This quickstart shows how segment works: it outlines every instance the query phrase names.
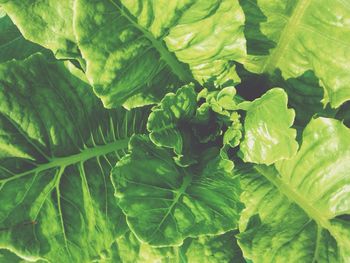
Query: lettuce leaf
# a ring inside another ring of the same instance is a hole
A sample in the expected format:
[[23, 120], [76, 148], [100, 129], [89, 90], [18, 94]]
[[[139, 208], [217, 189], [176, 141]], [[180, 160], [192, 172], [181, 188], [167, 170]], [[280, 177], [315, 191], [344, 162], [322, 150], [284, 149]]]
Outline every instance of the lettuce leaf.
[[243, 192], [242, 199], [246, 207], [241, 215], [240, 224], [239, 244], [243, 250], [244, 256], [256, 262], [283, 262], [287, 260], [291, 262], [346, 262], [350, 260], [349, 247], [350, 243], [349, 198], [349, 189], [350, 182], [348, 174], [349, 168], [349, 144], [350, 130], [337, 120], [325, 118], [318, 118], [312, 120], [305, 129], [301, 147], [297, 154], [289, 160], [284, 160], [277, 163], [275, 167], [257, 166], [255, 171], [241, 171]]
[[74, 0], [45, 1], [0, 0], [0, 4], [6, 13], [8, 14], [19, 29], [25, 38], [42, 46], [48, 49], [51, 49], [57, 58], [77, 58], [81, 57], [77, 46], [73, 29], [73, 6]]
[[282, 76], [286, 79], [298, 77], [310, 70], [314, 71], [325, 91], [324, 98], [324, 103], [330, 103], [332, 107], [336, 108], [346, 101], [350, 99], [350, 90], [347, 85], [350, 81], [349, 70], [350, 51], [348, 44], [350, 37], [350, 28], [349, 23], [350, 15], [350, 6], [347, 1], [339, 0], [334, 1], [320, 0], [293, 1], [277, 0], [255, 0], [251, 1], [241, 0], [241, 4], [246, 16], [245, 35], [247, 39], [248, 57], [241, 61], [249, 71], [260, 73], [272, 73], [277, 69], [281, 70]]
[[14, 59], [23, 59], [37, 52], [43, 52], [48, 58], [51, 55], [49, 50], [47, 50], [40, 46], [24, 39], [24, 38], [8, 16], [4, 12], [1, 16], [1, 7], [0, 9], [0, 63], [2, 63]]
[[247, 262], [243, 258], [234, 235], [235, 231], [230, 231], [224, 234], [215, 236], [203, 236], [196, 238], [187, 238], [182, 246], [168, 247], [153, 247], [140, 242], [132, 232], [128, 232], [123, 236], [117, 239], [113, 246], [114, 256], [106, 259], [107, 262], [141, 263], [148, 262], [158, 262], [181, 263], [201, 262], [210, 263], [232, 262], [243, 263]]
[[296, 135], [296, 131], [290, 127], [293, 123], [295, 115], [294, 110], [287, 108], [287, 95], [281, 88], [275, 88], [270, 90], [261, 97], [251, 102], [242, 102], [239, 107], [247, 111], [244, 123], [244, 139], [241, 144], [240, 149], [243, 155], [243, 161], [261, 164], [265, 164], [269, 165], [281, 159], [287, 159], [293, 156], [296, 152], [298, 148], [298, 144], [295, 139]]
[[220, 158], [218, 149], [209, 149], [203, 153], [199, 163], [185, 168], [176, 165], [169, 150], [155, 146], [147, 136], [133, 136], [130, 142], [129, 149], [130, 153], [119, 161], [113, 171], [112, 175], [118, 203], [126, 217], [128, 225], [133, 232], [142, 242], [157, 246], [182, 245], [184, 238], [212, 234], [219, 234], [236, 228], [239, 213], [242, 207], [238, 199], [240, 188], [238, 178], [227, 172], [227, 161]]
[[43, 56], [37, 54], [23, 61], [13, 61], [0, 65], [0, 198], [1, 202], [0, 213], [0, 248], [8, 248], [23, 258], [39, 259], [58, 262], [86, 262], [110, 253], [109, 249], [114, 240], [127, 230], [124, 217], [114, 198], [112, 185], [109, 181], [109, 175], [112, 165], [125, 154], [129, 138], [132, 134], [145, 131], [144, 112], [127, 112], [121, 109], [105, 110], [102, 105], [92, 93], [88, 85], [72, 75], [62, 62], [47, 62]]
[[[170, 3], [155, 1], [146, 5], [136, 1], [121, 1], [107, 0], [96, 2], [77, 0], [75, 11], [75, 30], [79, 47], [87, 64], [87, 75], [97, 94], [108, 108], [124, 102], [133, 95], [140, 93], [154, 96], [157, 100], [182, 82], [188, 82], [194, 79], [202, 82], [214, 76], [221, 82], [229, 80], [235, 72], [229, 61], [245, 56], [245, 42], [243, 32], [244, 15], [238, 3], [227, 0], [202, 2], [194, 1], [174, 1]], [[210, 30], [202, 31], [203, 26]]]

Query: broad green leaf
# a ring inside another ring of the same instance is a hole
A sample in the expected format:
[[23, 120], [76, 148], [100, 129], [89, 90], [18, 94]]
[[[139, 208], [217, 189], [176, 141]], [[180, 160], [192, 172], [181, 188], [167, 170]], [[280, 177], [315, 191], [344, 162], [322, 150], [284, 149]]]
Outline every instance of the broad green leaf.
[[6, 13], [0, 5], [0, 18], [2, 18], [6, 16]]
[[6, 249], [0, 249], [0, 262], [5, 263], [24, 263], [29, 262], [31, 261], [27, 261], [17, 256], [17, 255]]
[[172, 93], [167, 94], [157, 107], [154, 108], [148, 119], [147, 128], [150, 133], [150, 138], [155, 145], [159, 146], [172, 148], [177, 155], [182, 155], [184, 140], [181, 130], [181, 126], [185, 125], [186, 121], [189, 122], [194, 117], [197, 107], [196, 94], [193, 85], [189, 85], [179, 89], [176, 94]]
[[144, 116], [139, 112], [127, 112], [121, 109], [105, 110], [100, 102], [93, 94], [89, 86], [69, 72], [62, 62], [49, 63], [40, 55], [35, 55], [23, 61], [13, 61], [0, 65], [0, 201], [0, 247], [7, 248], [24, 258], [41, 259], [53, 262], [89, 262], [110, 253], [109, 249], [115, 238], [124, 233], [126, 229], [125, 220], [115, 201], [113, 188], [108, 179], [111, 167], [123, 154], [132, 133], [145, 130]]
[[322, 87], [319, 84], [319, 80], [312, 71], [307, 71], [302, 75], [297, 78], [292, 78], [285, 80], [281, 77], [280, 72], [271, 76], [271, 85], [278, 86], [284, 89], [288, 95], [288, 104], [294, 109], [296, 113], [295, 120], [295, 124], [305, 127], [314, 116], [327, 116], [332, 117], [335, 115], [334, 110], [329, 107], [324, 107], [322, 101], [324, 94]]
[[340, 108], [336, 115], [336, 118], [340, 120], [348, 127], [350, 127], [350, 102], [347, 102]]
[[313, 70], [325, 89], [324, 103], [330, 102], [332, 107], [338, 107], [344, 102], [350, 99], [350, 90], [348, 86], [350, 79], [349, 70], [350, 50], [348, 44], [350, 40], [350, 3], [345, 0], [298, 0], [294, 1], [276, 0], [240, 0], [241, 4], [246, 16], [246, 25], [245, 34], [248, 46], [248, 58], [242, 61], [248, 70], [258, 73], [273, 73], [276, 69], [280, 69], [285, 79], [294, 78], [303, 75], [306, 71]]
[[214, 236], [202, 236], [196, 239], [191, 239], [183, 246], [182, 251], [183, 257], [185, 262], [192, 263], [198, 262], [205, 263], [221, 263], [226, 262], [231, 263], [245, 263], [242, 253], [238, 245], [235, 237], [233, 231], [231, 231], [222, 235]]
[[130, 228], [139, 239], [146, 243], [159, 246], [170, 245], [181, 245], [185, 238], [208, 234], [218, 234], [235, 228], [241, 206], [237, 199], [240, 189], [238, 179], [232, 176], [226, 169], [229, 161], [221, 160], [216, 149], [208, 150], [202, 154], [202, 158], [197, 165], [184, 168], [176, 165], [172, 158], [171, 151], [156, 146], [145, 136], [133, 136], [129, 146], [130, 153], [119, 161], [113, 171], [112, 176], [116, 192], [116, 196], [119, 204], [127, 218], [127, 222]]
[[25, 40], [17, 28], [12, 22], [10, 18], [4, 13], [4, 17], [0, 15], [0, 63], [5, 62], [12, 59], [23, 59], [39, 51], [44, 52], [49, 56], [50, 55], [49, 51], [29, 41]]
[[132, 232], [127, 232], [126, 234], [116, 240], [116, 249], [120, 258], [119, 261], [125, 263], [142, 263], [153, 262], [176, 263], [185, 263], [182, 261], [180, 261], [180, 247], [168, 247], [156, 248], [140, 242], [135, 236]]
[[210, 78], [216, 77], [217, 81], [222, 83], [237, 77], [231, 61], [245, 56], [245, 41], [243, 32], [244, 16], [238, 2], [229, 0], [220, 1], [216, 0], [202, 1], [189, 0], [185, 1], [168, 1], [160, 0], [143, 3], [142, 1], [114, 0], [91, 1], [85, 0], [77, 0], [75, 5], [74, 20], [74, 25], [79, 47], [87, 64], [87, 76], [96, 93], [102, 100], [105, 106], [109, 108], [123, 103], [128, 99], [128, 106], [137, 104], [130, 97], [146, 97], [150, 101], [158, 101], [169, 91], [177, 87], [182, 83], [195, 79], [203, 83]]
[[263, 95], [262, 97], [251, 102], [245, 102], [241, 104], [241, 107], [248, 111], [244, 124], [244, 139], [239, 148], [244, 156], [243, 161], [261, 164], [271, 164], [279, 160], [291, 158], [296, 153], [298, 146], [297, 142], [295, 141], [296, 133], [294, 129], [290, 128], [293, 123], [295, 115], [293, 110], [287, 108], [287, 95], [281, 88], [274, 88]]
[[73, 6], [74, 0], [50, 0], [46, 1], [36, 0], [27, 1], [19, 0], [0, 0], [0, 4], [19, 29], [25, 38], [41, 45], [46, 48], [51, 49], [57, 58], [80, 58], [80, 53], [77, 47], [73, 30]]
[[160, 262], [165, 263], [195, 263], [199, 262], [210, 263], [233, 262], [238, 263], [245, 263], [233, 231], [226, 232], [228, 233], [215, 236], [203, 236], [196, 238], [187, 238], [182, 246], [166, 247], [154, 247], [144, 243], [141, 243], [130, 231], [116, 240], [114, 244], [115, 258], [107, 258], [106, 262], [140, 263]]
[[337, 120], [324, 118], [319, 118], [311, 121], [304, 131], [301, 148], [295, 157], [289, 160], [281, 161], [274, 167], [258, 166], [255, 172], [242, 172], [242, 187], [244, 191], [241, 198], [247, 208], [241, 214], [239, 242], [245, 256], [255, 262], [320, 262], [344, 263], [350, 261], [350, 218], [350, 179], [349, 175], [350, 161], [350, 130]]

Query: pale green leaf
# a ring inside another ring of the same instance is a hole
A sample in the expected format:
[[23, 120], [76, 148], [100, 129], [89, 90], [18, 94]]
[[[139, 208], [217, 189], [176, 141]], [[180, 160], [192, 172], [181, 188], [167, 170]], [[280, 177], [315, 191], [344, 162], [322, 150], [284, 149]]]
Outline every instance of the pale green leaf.
[[197, 99], [199, 100], [203, 99], [206, 101], [200, 106], [202, 107], [201, 111], [208, 107], [212, 109], [215, 112], [224, 116], [230, 117], [232, 111], [238, 109], [238, 105], [242, 99], [236, 95], [236, 91], [235, 87], [231, 86], [225, 87], [220, 90], [216, 90], [215, 86], [209, 88], [211, 89], [206, 88], [202, 89], [198, 94]]
[[143, 3], [142, 1], [112, 0], [95, 1], [77, 0], [75, 6], [74, 25], [79, 47], [87, 64], [87, 76], [96, 93], [102, 100], [106, 107], [113, 107], [122, 103], [129, 99], [126, 106], [138, 104], [128, 98], [135, 96], [148, 96], [148, 101], [160, 100], [163, 95], [177, 87], [182, 83], [195, 79], [202, 82], [214, 77], [221, 83], [236, 78], [235, 68], [230, 61], [245, 56], [245, 41], [243, 32], [244, 16], [238, 2], [229, 0], [219, 1], [215, 0], [203, 1], [166, 1], [160, 0]]
[[262, 97], [250, 102], [242, 103], [241, 107], [248, 111], [244, 123], [244, 139], [240, 147], [244, 161], [262, 164], [271, 164], [279, 160], [291, 158], [296, 153], [298, 146], [297, 142], [295, 141], [296, 133], [294, 129], [290, 128], [293, 123], [295, 115], [293, 110], [287, 108], [287, 94], [281, 89], [275, 88], [265, 93]]
[[296, 113], [295, 122], [296, 125], [300, 125], [301, 127], [305, 127], [312, 117], [317, 116], [327, 116], [332, 117], [335, 115], [330, 107], [324, 107], [322, 101], [324, 94], [322, 87], [319, 85], [319, 81], [316, 77], [313, 71], [307, 71], [302, 75], [296, 78], [291, 78], [287, 80], [284, 80], [279, 73], [278, 73], [271, 77], [272, 85], [276, 86], [281, 87], [285, 90], [288, 95], [288, 104], [294, 109]]
[[176, 263], [180, 263], [180, 248], [178, 247], [165, 247], [159, 248], [153, 247], [139, 241], [132, 232], [128, 232], [121, 237], [117, 239], [116, 243], [117, 245], [116, 247], [120, 257], [120, 261], [124, 263], [142, 263], [153, 262]]
[[350, 39], [350, 3], [346, 0], [298, 0], [294, 1], [276, 0], [240, 0], [241, 4], [246, 16], [246, 23], [245, 34], [247, 38], [248, 52], [248, 58], [242, 61], [247, 69], [257, 73], [272, 73], [277, 69], [281, 70], [282, 76], [286, 79], [298, 77], [310, 70], [314, 71], [325, 91], [324, 102], [330, 102], [332, 107], [338, 107], [344, 102], [350, 99], [350, 91], [348, 87], [350, 80], [349, 69], [350, 51], [349, 47]]
[[255, 262], [295, 262], [344, 263], [350, 261], [350, 222], [349, 218], [350, 212], [350, 179], [349, 175], [350, 163], [350, 130], [337, 120], [324, 118], [319, 118], [311, 121], [303, 133], [302, 145], [296, 156], [289, 160], [281, 161], [276, 165], [277, 169], [270, 167], [258, 166], [256, 171], [241, 171], [242, 177], [242, 188], [246, 191], [241, 195], [246, 207], [241, 216], [239, 242], [245, 256]]
[[239, 145], [243, 135], [243, 127], [240, 121], [240, 116], [237, 112], [233, 112], [230, 118], [230, 119], [232, 122], [231, 124], [225, 132], [223, 138], [223, 143], [224, 145], [228, 145], [233, 148]]
[[6, 16], [6, 13], [0, 5], [0, 18], [4, 18], [2, 17]]

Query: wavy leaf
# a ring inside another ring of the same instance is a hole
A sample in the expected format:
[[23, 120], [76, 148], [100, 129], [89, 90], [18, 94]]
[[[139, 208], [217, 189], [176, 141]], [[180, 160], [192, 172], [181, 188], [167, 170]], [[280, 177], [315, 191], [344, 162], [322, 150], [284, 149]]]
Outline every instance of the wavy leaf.
[[196, 94], [193, 85], [189, 85], [179, 89], [176, 94], [170, 93], [165, 96], [159, 105], [153, 108], [147, 123], [147, 128], [150, 133], [150, 138], [155, 145], [159, 146], [172, 148], [176, 154], [181, 156], [183, 154], [184, 140], [181, 131], [181, 125], [187, 121], [188, 123], [194, 117], [197, 106]]
[[296, 152], [299, 144], [295, 141], [296, 131], [290, 127], [293, 123], [295, 115], [294, 110], [287, 108], [287, 102], [288, 98], [286, 93], [281, 88], [274, 88], [263, 95], [262, 97], [251, 102], [243, 102], [240, 107], [248, 111], [244, 124], [244, 139], [241, 144], [240, 149], [243, 154], [243, 161], [264, 164], [271, 164], [279, 160], [291, 158]]

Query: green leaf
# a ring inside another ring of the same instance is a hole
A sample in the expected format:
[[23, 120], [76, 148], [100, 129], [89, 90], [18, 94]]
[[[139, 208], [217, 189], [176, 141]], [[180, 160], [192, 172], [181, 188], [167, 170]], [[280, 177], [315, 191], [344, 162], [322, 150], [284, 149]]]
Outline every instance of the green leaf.
[[292, 78], [285, 80], [281, 77], [280, 72], [271, 77], [271, 85], [280, 87], [284, 89], [288, 95], [288, 104], [295, 110], [296, 114], [295, 120], [295, 124], [305, 127], [314, 116], [324, 116], [332, 117], [335, 115], [335, 111], [329, 107], [325, 107], [322, 103], [322, 101], [324, 94], [323, 90], [319, 83], [319, 79], [315, 75], [313, 71], [307, 71], [302, 75], [297, 78]]
[[[165, 2], [161, 1], [153, 1], [143, 5], [143, 1], [109, 0], [94, 2], [86, 0], [77, 0], [75, 6], [74, 21], [75, 31], [80, 49], [87, 64], [87, 76], [96, 93], [102, 100], [105, 106], [109, 108], [123, 103], [132, 96], [147, 96], [149, 101], [159, 101], [163, 95], [177, 87], [194, 79], [203, 82], [212, 77], [216, 77], [218, 82], [225, 82], [236, 77], [235, 69], [230, 61], [245, 56], [245, 41], [243, 32], [244, 16], [238, 2], [229, 0], [219, 1], [213, 0], [202, 2], [192, 0], [184, 2], [180, 1]], [[129, 101], [127, 105], [136, 105], [136, 101]]]
[[348, 127], [350, 127], [350, 103], [348, 102], [347, 102], [340, 108], [336, 115], [336, 118], [340, 120]]
[[208, 103], [204, 103], [199, 108], [197, 101], [198, 97], [193, 84], [189, 84], [178, 89], [176, 93], [168, 93], [160, 103], [153, 108], [148, 120], [147, 127], [151, 141], [157, 146], [169, 148], [173, 149], [175, 154], [174, 158], [178, 165], [183, 166], [188, 166], [197, 163], [197, 159], [207, 147], [211, 147], [222, 133], [223, 121], [210, 108]]
[[290, 158], [295, 154], [298, 148], [298, 144], [295, 140], [296, 134], [296, 130], [289, 128], [293, 123], [295, 115], [293, 110], [287, 108], [287, 95], [281, 88], [274, 88], [263, 95], [262, 97], [251, 102], [244, 102], [240, 106], [248, 112], [244, 123], [244, 139], [240, 147], [245, 162], [251, 162], [261, 164], [271, 164], [279, 160]]
[[13, 61], [0, 65], [0, 207], [0, 247], [7, 248], [24, 258], [41, 259], [53, 262], [88, 262], [109, 253], [109, 248], [116, 238], [126, 231], [125, 218], [115, 202], [113, 186], [109, 181], [109, 175], [112, 165], [124, 155], [131, 134], [145, 130], [144, 119], [148, 112], [127, 112], [121, 109], [105, 110], [86, 83], [71, 74], [62, 62], [49, 63], [40, 55], [35, 55], [23, 61]]
[[242, 125], [240, 121], [240, 116], [237, 112], [233, 112], [230, 118], [230, 119], [232, 122], [232, 123], [225, 132], [223, 138], [223, 143], [224, 145], [228, 145], [233, 148], [239, 145], [242, 138], [243, 133], [242, 129], [243, 129]]
[[[242, 253], [238, 245], [235, 237], [233, 231], [231, 231], [222, 235], [214, 236], [202, 236], [196, 239], [188, 240], [190, 244], [185, 244], [182, 249], [183, 250], [184, 257], [188, 263], [196, 262], [211, 263], [233, 262], [236, 263], [245, 263]], [[187, 248], [184, 247], [187, 245]]]
[[285, 79], [294, 78], [303, 75], [306, 71], [313, 70], [320, 81], [321, 85], [325, 88], [324, 103], [330, 102], [332, 107], [338, 107], [344, 102], [350, 99], [350, 90], [348, 86], [350, 79], [349, 70], [350, 50], [348, 44], [350, 40], [350, 6], [348, 1], [338, 0], [333, 1], [323, 0], [300, 0], [296, 1], [274, 0], [255, 0], [251, 1], [241, 0], [240, 2], [246, 15], [246, 22], [245, 35], [247, 39], [248, 55], [247, 59], [241, 61], [249, 71], [260, 73], [273, 73], [276, 69], [280, 69]]
[[183, 147], [184, 141], [180, 126], [189, 121], [194, 117], [197, 107], [196, 94], [193, 85], [189, 85], [181, 88], [175, 93], [170, 93], [165, 96], [158, 106], [153, 108], [147, 123], [147, 128], [150, 133], [149, 135], [151, 140], [155, 145], [165, 147], [172, 148], [177, 155], [181, 156], [183, 153]]
[[182, 246], [166, 247], [154, 247], [144, 243], [140, 242], [132, 232], [128, 232], [117, 240], [114, 244], [115, 258], [108, 258], [109, 262], [137, 263], [152, 262], [185, 263], [199, 262], [210, 263], [232, 262], [245, 263], [233, 231], [230, 231], [224, 234], [215, 236], [203, 236], [196, 238], [187, 238]]
[[[350, 258], [349, 248], [350, 244], [350, 212], [349, 195], [350, 180], [348, 174], [350, 166], [350, 130], [339, 121], [325, 118], [319, 118], [311, 121], [304, 131], [302, 145], [298, 153], [292, 159], [278, 162], [276, 169], [272, 167], [258, 166], [256, 171], [242, 172], [242, 187], [244, 191], [241, 198], [246, 207], [241, 216], [239, 242], [245, 256], [257, 263], [262, 262], [349, 262]], [[257, 221], [256, 215], [260, 216]]]
[[6, 249], [0, 249], [0, 262], [9, 263], [24, 263], [29, 262], [31, 261], [27, 261], [17, 256], [17, 255]]
[[0, 18], [2, 18], [6, 16], [6, 13], [0, 5]]
[[12, 59], [23, 59], [35, 53], [40, 51], [44, 53], [49, 56], [49, 51], [39, 46], [24, 39], [20, 32], [19, 32], [17, 28], [12, 22], [10, 18], [4, 13], [4, 17], [0, 15], [0, 63], [5, 62]]
[[224, 116], [230, 117], [232, 111], [238, 109], [237, 105], [241, 102], [241, 98], [236, 95], [236, 91], [235, 87], [231, 86], [224, 87], [220, 90], [216, 90], [216, 86], [208, 88], [210, 89], [205, 88], [200, 91], [197, 97], [198, 100], [204, 99], [206, 101], [200, 106], [203, 108], [202, 111], [207, 107], [209, 107], [215, 112]]
[[15, 0], [0, 0], [0, 4], [13, 21], [17, 26], [25, 38], [53, 51], [57, 58], [80, 58], [80, 53], [77, 46], [73, 30], [73, 6], [74, 0], [47, 1], [33, 0], [29, 1]]
[[120, 258], [119, 261], [125, 263], [135, 263], [152, 262], [156, 262], [183, 263], [180, 260], [180, 247], [163, 247], [159, 248], [150, 246], [139, 241], [132, 232], [127, 232], [126, 234], [116, 240], [116, 249], [118, 252]]
[[237, 199], [239, 192], [239, 181], [229, 172], [225, 172], [229, 161], [221, 160], [218, 149], [208, 150], [202, 154], [199, 164], [185, 168], [177, 166], [168, 150], [157, 147], [151, 143], [148, 137], [135, 136], [131, 139], [129, 147], [130, 153], [117, 163], [112, 176], [119, 205], [127, 217], [127, 222], [130, 228], [139, 239], [146, 243], [159, 246], [170, 245], [181, 245], [185, 238], [208, 234], [218, 234], [235, 228], [241, 206]]

